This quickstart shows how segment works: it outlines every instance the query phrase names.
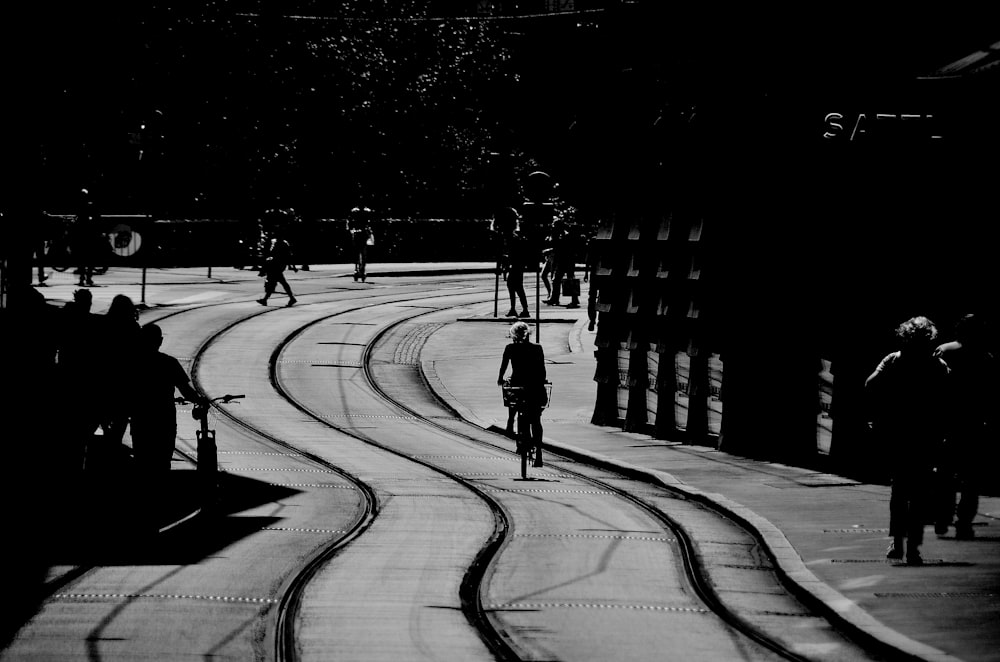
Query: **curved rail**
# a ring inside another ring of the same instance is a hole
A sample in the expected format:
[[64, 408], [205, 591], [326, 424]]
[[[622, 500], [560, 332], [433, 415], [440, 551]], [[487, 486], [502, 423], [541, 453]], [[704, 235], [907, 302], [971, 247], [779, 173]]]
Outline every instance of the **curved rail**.
[[[795, 662], [808, 662], [809, 658], [803, 656], [770, 637], [742, 619], [722, 602], [715, 592], [704, 570], [698, 563], [694, 542], [683, 528], [660, 508], [608, 482], [562, 467], [560, 471], [581, 481], [613, 493], [649, 514], [663, 525], [665, 529], [675, 535], [679, 543], [685, 574], [698, 597], [706, 607], [734, 629], [753, 641], [785, 659]], [[444, 433], [456, 436], [473, 443], [508, 453], [517, 454], [506, 445], [493, 444], [473, 435], [463, 433], [424, 416], [404, 403], [392, 398], [375, 380], [369, 368], [371, 354], [376, 344], [396, 327], [419, 316], [431, 314], [438, 311], [426, 311], [405, 320], [400, 320], [380, 330], [365, 349], [364, 358], [365, 373], [370, 385], [380, 396], [408, 415], [414, 417]], [[435, 391], [428, 386], [428, 390], [438, 402], [448, 410], [458, 415], [448, 404], [442, 401]], [[684, 494], [663, 488], [681, 499], [688, 500]], [[548, 450], [549, 457], [560, 457], [556, 452]]]

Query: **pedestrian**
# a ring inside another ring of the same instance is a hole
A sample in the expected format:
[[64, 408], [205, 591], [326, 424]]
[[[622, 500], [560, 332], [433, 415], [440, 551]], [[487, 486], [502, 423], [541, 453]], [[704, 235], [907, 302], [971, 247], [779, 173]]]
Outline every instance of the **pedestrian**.
[[547, 403], [546, 374], [543, 349], [541, 345], [530, 342], [530, 327], [524, 321], [518, 321], [512, 325], [509, 332], [512, 342], [505, 347], [499, 372], [497, 384], [503, 386], [508, 366], [512, 367], [510, 386], [524, 388], [524, 399], [519, 409], [529, 427], [529, 434], [536, 451], [533, 467], [542, 467], [542, 449], [543, 429], [541, 423], [541, 412]]
[[890, 501], [890, 534], [892, 541], [886, 556], [890, 559], [899, 560], [905, 557], [908, 564], [917, 566], [923, 562], [918, 549], [922, 543], [924, 523], [931, 514], [934, 486], [934, 470], [943, 436], [943, 415], [949, 367], [934, 352], [937, 329], [928, 318], [919, 315], [904, 322], [895, 330], [899, 349], [885, 356], [865, 382], [873, 406], [874, 430], [882, 442], [887, 445], [892, 483]]
[[943, 460], [938, 472], [943, 474], [943, 486], [935, 527], [937, 535], [944, 535], [954, 521], [956, 539], [972, 539], [974, 535], [972, 524], [978, 509], [980, 492], [987, 477], [987, 468], [993, 466], [987, 444], [991, 433], [995, 432], [995, 411], [998, 394], [994, 379], [997, 366], [995, 358], [988, 345], [989, 334], [981, 317], [971, 314], [961, 317], [954, 330], [955, 340], [939, 345], [934, 354], [949, 366], [949, 406]]
[[597, 315], [596, 307], [599, 291], [597, 276], [598, 259], [596, 247], [596, 235], [591, 235], [587, 245], [586, 254], [586, 264], [584, 278], [585, 283], [589, 282], [587, 311], [588, 315], [588, 331], [593, 332], [595, 330]]
[[263, 298], [256, 300], [262, 305], [267, 305], [268, 298], [275, 292], [277, 285], [281, 284], [288, 298], [287, 306], [293, 306], [297, 301], [284, 275], [285, 269], [290, 267], [293, 271], [298, 271], [297, 267], [292, 263], [291, 248], [281, 231], [275, 231], [267, 249], [266, 255], [260, 275], [265, 277], [265, 292]]
[[100, 351], [99, 321], [92, 311], [92, 295], [88, 289], [75, 290], [73, 299], [61, 311], [61, 334], [57, 341], [57, 381], [64, 390], [63, 401], [65, 412], [55, 423], [62, 428], [59, 435], [66, 447], [59, 455], [59, 463], [68, 471], [75, 472], [83, 469], [88, 448], [102, 419], [101, 406], [101, 387], [102, 367], [98, 362]]
[[72, 228], [71, 245], [71, 252], [77, 259], [77, 271], [79, 278], [78, 287], [91, 287], [95, 286], [93, 279], [94, 267], [100, 252], [100, 244], [101, 238], [97, 231], [96, 225], [97, 221], [93, 206], [93, 202], [87, 189], [82, 189], [83, 201], [83, 208], [76, 218]]
[[348, 229], [351, 241], [351, 248], [354, 261], [354, 281], [366, 282], [367, 251], [369, 246], [374, 245], [374, 236], [371, 221], [373, 213], [369, 207], [355, 207], [351, 210], [348, 220]]
[[124, 294], [117, 294], [104, 316], [102, 344], [102, 364], [106, 371], [106, 385], [103, 427], [105, 447], [104, 451], [109, 459], [120, 450], [125, 431], [128, 425], [131, 402], [133, 374], [133, 362], [140, 351], [140, 326], [138, 322], [138, 313], [132, 300]]
[[[546, 302], [552, 297], [552, 283], [550, 278], [554, 273], [555, 254], [552, 246], [548, 245], [542, 251], [543, 266], [541, 272], [541, 279], [546, 289]], [[547, 240], [551, 243], [551, 236]]]
[[[497, 269], [505, 274], [507, 288], [510, 300], [510, 308], [506, 314], [507, 317], [517, 317], [526, 318], [530, 317], [523, 281], [524, 270], [529, 261], [527, 242], [521, 237], [517, 227], [518, 213], [512, 208], [503, 208], [498, 212], [494, 221], [494, 226], [500, 237], [502, 249], [498, 261]], [[518, 314], [516, 306], [520, 300], [522, 311]]]
[[546, 301], [547, 304], [556, 306], [560, 305], [560, 294], [565, 294], [572, 299], [566, 308], [579, 308], [579, 284], [575, 277], [576, 249], [576, 237], [566, 222], [558, 218], [553, 224], [554, 271], [551, 295]]
[[133, 385], [134, 392], [131, 409], [131, 432], [134, 458], [141, 478], [151, 481], [151, 487], [159, 484], [169, 471], [177, 434], [175, 390], [188, 400], [202, 406], [207, 406], [207, 400], [194, 389], [179, 360], [159, 350], [163, 341], [162, 329], [152, 322], [141, 327], [139, 335], [139, 351], [136, 358]]
[[47, 284], [48, 276], [45, 272], [45, 265], [47, 258], [47, 246], [51, 236], [51, 224], [49, 214], [42, 212], [31, 229], [33, 253], [37, 275], [37, 286], [45, 287]]

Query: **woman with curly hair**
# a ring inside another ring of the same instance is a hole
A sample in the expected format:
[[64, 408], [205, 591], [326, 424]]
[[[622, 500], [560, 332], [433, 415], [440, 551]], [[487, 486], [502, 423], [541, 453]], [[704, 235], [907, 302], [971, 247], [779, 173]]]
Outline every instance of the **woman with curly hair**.
[[918, 549], [923, 540], [923, 530], [933, 499], [934, 470], [943, 437], [943, 417], [948, 374], [948, 366], [934, 355], [937, 328], [927, 317], [918, 316], [904, 322], [895, 330], [899, 348], [885, 357], [866, 381], [865, 386], [872, 400], [875, 431], [889, 447], [891, 479], [890, 516], [890, 535], [893, 539], [886, 558], [898, 560], [905, 557], [908, 564], [917, 565], [923, 563]]

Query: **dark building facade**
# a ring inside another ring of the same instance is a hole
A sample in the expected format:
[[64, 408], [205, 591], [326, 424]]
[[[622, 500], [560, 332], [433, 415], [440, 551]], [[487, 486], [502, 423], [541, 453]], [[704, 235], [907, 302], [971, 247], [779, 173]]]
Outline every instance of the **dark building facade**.
[[670, 71], [662, 76], [660, 110], [618, 132], [619, 147], [605, 151], [617, 167], [600, 172], [606, 193], [597, 242], [599, 303], [597, 391], [593, 420], [765, 459], [877, 472], [879, 458], [867, 429], [862, 385], [881, 357], [892, 349], [892, 331], [902, 321], [917, 314], [932, 317], [946, 337], [957, 317], [974, 311], [996, 321], [997, 306], [988, 285], [996, 280], [989, 239], [995, 211], [991, 190], [997, 172], [989, 157], [997, 145], [997, 46], [984, 35], [916, 44], [897, 35], [853, 27], [841, 35], [826, 29], [813, 44], [768, 32], [714, 43], [717, 50], [697, 71]]

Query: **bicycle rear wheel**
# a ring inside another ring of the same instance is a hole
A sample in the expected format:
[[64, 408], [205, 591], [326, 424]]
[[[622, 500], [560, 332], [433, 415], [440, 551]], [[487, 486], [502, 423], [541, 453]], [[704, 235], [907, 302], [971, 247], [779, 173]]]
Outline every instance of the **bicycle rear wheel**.
[[527, 479], [527, 470], [531, 444], [529, 425], [524, 414], [519, 412], [517, 418], [518, 427], [517, 446], [517, 450], [520, 457], [520, 470], [522, 479]]

